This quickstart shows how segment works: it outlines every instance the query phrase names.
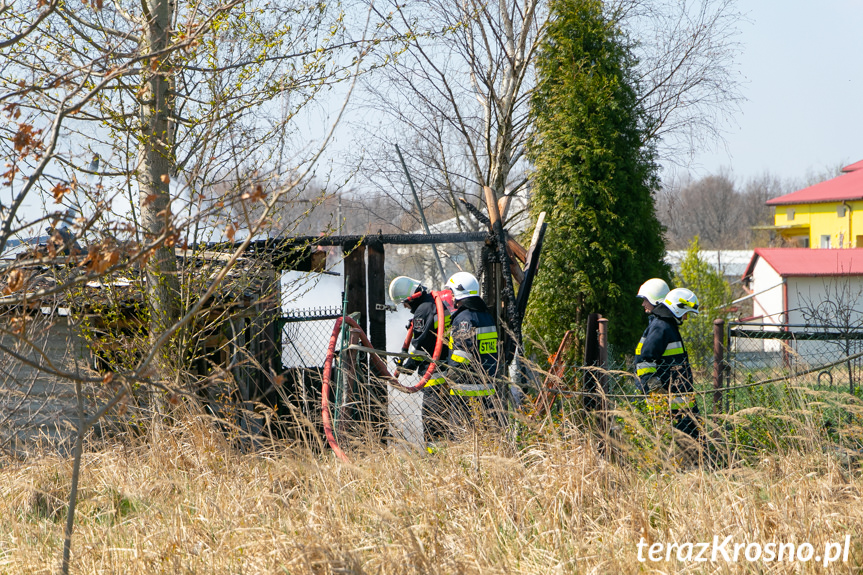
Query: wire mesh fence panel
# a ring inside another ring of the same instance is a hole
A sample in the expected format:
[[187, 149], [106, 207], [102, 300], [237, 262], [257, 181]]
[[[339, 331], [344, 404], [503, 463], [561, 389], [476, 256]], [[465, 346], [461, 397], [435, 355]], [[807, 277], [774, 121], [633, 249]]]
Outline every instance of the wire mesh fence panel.
[[[701, 458], [730, 461], [739, 457], [814, 444], [834, 450], [857, 453], [863, 446], [863, 405], [861, 388], [863, 353], [863, 328], [841, 328], [821, 326], [757, 326], [732, 323], [726, 332], [720, 322], [712, 335], [714, 339], [692, 347], [702, 351], [690, 353], [694, 392], [684, 394], [686, 409], [677, 408], [678, 394], [666, 394], [669, 403], [664, 416], [656, 411], [655, 398], [638, 390], [630, 354], [609, 347], [607, 369], [601, 370], [573, 358], [559, 370], [549, 369], [542, 375], [550, 401], [536, 403], [548, 409], [547, 421], [562, 421], [574, 414], [580, 425], [596, 425], [596, 431], [609, 433], [610, 441], [643, 463], [653, 457], [664, 461], [685, 436], [679, 418], [693, 415], [700, 429], [694, 451]], [[591, 402], [590, 387], [607, 389], [607, 403]], [[608, 425], [603, 429], [602, 408], [608, 409]]]
[[322, 377], [329, 342], [335, 321], [342, 316], [340, 308], [305, 308], [288, 310], [281, 319], [280, 340], [282, 372], [282, 385], [278, 387], [280, 422], [286, 435], [304, 440], [310, 445], [318, 444], [323, 434], [321, 411], [321, 399]]
[[[424, 392], [407, 393], [388, 385], [388, 413], [392, 427], [391, 431], [393, 440], [406, 442], [416, 445], [423, 444], [423, 422], [422, 417]], [[407, 388], [415, 387], [426, 370], [422, 369], [410, 374], [400, 376], [399, 380], [401, 384]], [[426, 405], [427, 410], [432, 406]]]
[[[861, 362], [863, 358], [863, 329], [841, 329], [806, 326], [766, 326], [762, 329], [733, 324], [725, 334], [719, 324], [718, 340], [701, 342], [700, 353], [690, 354], [695, 394], [684, 394], [688, 408], [679, 411], [670, 401], [664, 417], [655, 413], [654, 399], [637, 388], [634, 366], [626, 362], [627, 355], [609, 347], [607, 369], [601, 370], [572, 358], [560, 370], [548, 369], [544, 385], [552, 389], [545, 394], [555, 403], [547, 405], [552, 420], [566, 416], [566, 410], [588, 416], [592, 410], [598, 413], [594, 418], [580, 416], [580, 421], [598, 425], [598, 430], [603, 433], [601, 411], [607, 408], [611, 422], [606, 428], [616, 442], [645, 455], [681, 438], [676, 418], [689, 409], [701, 427], [698, 443], [701, 456], [731, 459], [742, 454], [798, 446], [817, 437], [827, 437], [836, 449], [859, 449], [863, 444], [863, 404], [860, 400]], [[592, 397], [590, 388], [606, 389], [607, 401], [602, 405]], [[727, 347], [717, 346], [724, 356], [715, 364], [714, 343], [721, 344], [725, 335], [729, 335]]]
[[728, 327], [727, 377], [724, 409], [733, 418], [739, 439], [753, 445], [774, 444], [778, 441], [795, 441], [801, 436], [801, 420], [814, 428], [836, 436], [843, 444], [858, 436], [861, 422], [860, 395], [861, 362], [863, 356], [863, 327], [731, 323]]
[[[816, 390], [845, 391], [852, 395], [856, 394], [860, 386], [860, 369], [863, 352], [863, 327], [852, 327], [840, 328], [799, 325], [736, 324], [729, 324], [728, 362], [730, 387], [760, 382], [773, 383], [792, 379], [795, 386], [805, 386]], [[729, 400], [739, 402], [745, 399], [746, 394], [731, 392]]]
[[513, 405], [513, 395], [508, 377], [493, 377], [485, 373], [479, 364], [463, 366], [440, 362], [428, 373], [429, 362], [420, 365], [418, 370], [400, 376], [397, 381], [391, 377], [381, 377], [380, 367], [373, 359], [371, 350], [357, 347], [352, 339], [350, 347], [342, 348], [333, 370], [332, 381], [337, 390], [333, 398], [333, 432], [341, 446], [383, 440], [392, 445], [412, 445], [416, 447], [433, 449], [438, 444], [456, 439], [477, 429], [491, 428], [499, 431], [507, 425], [507, 412]]
[[[730, 450], [756, 450], [784, 445], [824, 431], [841, 435], [843, 442], [863, 434], [858, 432], [863, 416], [859, 399], [863, 345], [863, 329], [831, 329], [808, 326], [743, 325], [731, 323], [719, 380], [715, 378], [713, 357], [703, 353], [692, 360], [695, 394], [695, 404], [687, 407], [699, 414], [703, 441]], [[415, 390], [425, 372], [425, 364], [413, 373], [402, 373], [397, 382], [389, 376], [397, 367], [390, 357], [384, 372], [385, 353], [379, 361], [366, 344], [360, 345], [363, 334], [355, 329], [346, 329], [337, 336], [328, 399], [333, 434], [342, 447], [367, 445], [371, 442], [401, 443], [421, 446], [457, 436], [460, 422], [488, 421], [500, 425], [513, 405], [510, 377], [502, 376], [495, 382], [497, 403], [473, 400], [461, 402], [461, 421], [451, 413], [455, 401], [449, 396], [454, 374], [441, 369], [431, 377], [444, 379], [447, 383]], [[525, 366], [535, 399], [528, 410], [535, 420], [576, 421], [637, 445], [657, 445], [657, 438], [669, 434], [670, 422], [654, 415], [650, 399], [638, 389], [630, 354], [620, 352], [610, 345], [605, 356], [605, 366], [587, 365], [571, 352], [549, 368]], [[321, 413], [322, 373], [335, 320], [341, 317], [337, 310], [301, 311], [285, 316], [282, 331], [282, 360], [287, 382], [284, 393], [292, 402], [292, 408], [312, 422], [319, 438], [325, 437]]]
[[[349, 443], [357, 441], [377, 440], [404, 441], [419, 445], [423, 440], [423, 425], [422, 418], [423, 392], [406, 393], [389, 384], [385, 375], [375, 368], [367, 352], [345, 349], [360, 342], [357, 331], [347, 326], [337, 334], [330, 385], [329, 407], [333, 434], [340, 440]], [[290, 309], [282, 319], [281, 336], [281, 355], [283, 384], [280, 390], [281, 402], [287, 404], [281, 411], [287, 413], [282, 422], [291, 429], [290, 434], [296, 436], [301, 427], [310, 428], [321, 438], [325, 436], [321, 412], [323, 375], [330, 341], [336, 320], [343, 318], [339, 308]], [[400, 376], [401, 385], [411, 387], [416, 385], [425, 371], [425, 367], [413, 373]], [[396, 366], [390, 361], [386, 371], [393, 373]]]
[[322, 367], [326, 358], [327, 348], [335, 320], [343, 316], [340, 308], [308, 308], [304, 309], [289, 310], [282, 320], [281, 342], [282, 346], [282, 364], [283, 368]]

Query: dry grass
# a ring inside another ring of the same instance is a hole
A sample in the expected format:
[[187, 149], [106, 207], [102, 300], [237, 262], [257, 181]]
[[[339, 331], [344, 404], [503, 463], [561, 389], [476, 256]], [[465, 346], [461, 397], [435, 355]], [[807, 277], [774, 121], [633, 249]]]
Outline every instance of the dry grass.
[[[789, 573], [821, 571], [814, 563], [638, 563], [636, 546], [642, 536], [649, 541], [701, 542], [732, 535], [735, 542], [809, 542], [818, 547], [853, 536], [849, 563], [835, 563], [829, 572], [857, 573], [863, 563], [863, 478], [858, 467], [821, 452], [766, 457], [753, 464], [721, 469], [706, 467], [652, 474], [605, 461], [585, 436], [539, 444], [517, 451], [503, 441], [486, 438], [451, 446], [433, 456], [392, 447], [355, 455], [353, 466], [297, 448], [263, 454], [241, 455], [232, 450], [219, 434], [199, 425], [156, 430], [137, 446], [102, 447], [85, 455], [80, 506], [73, 544], [73, 573], [625, 573], [646, 572]], [[72, 465], [67, 458], [45, 456], [21, 462], [3, 461], [0, 471], [0, 570], [4, 573], [56, 573], [62, 545], [62, 521]]]

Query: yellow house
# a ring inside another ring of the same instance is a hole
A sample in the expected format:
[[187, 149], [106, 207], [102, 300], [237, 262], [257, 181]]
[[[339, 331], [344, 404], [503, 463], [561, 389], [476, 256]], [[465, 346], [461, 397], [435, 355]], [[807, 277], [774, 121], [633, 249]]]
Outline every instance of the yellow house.
[[819, 249], [840, 248], [863, 248], [863, 160], [842, 168], [840, 176], [803, 189], [769, 200], [766, 205], [775, 207], [774, 223], [776, 229], [783, 237], [799, 246]]

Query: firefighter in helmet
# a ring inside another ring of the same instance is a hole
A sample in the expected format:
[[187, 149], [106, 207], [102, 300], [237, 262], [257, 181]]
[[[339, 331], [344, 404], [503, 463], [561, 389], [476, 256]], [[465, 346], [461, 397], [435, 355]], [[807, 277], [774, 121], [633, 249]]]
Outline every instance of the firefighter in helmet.
[[697, 440], [700, 433], [697, 419], [698, 409], [694, 392], [692, 372], [687, 353], [680, 332], [680, 326], [689, 314], [698, 315], [699, 299], [690, 289], [677, 288], [668, 292], [664, 299], [650, 311], [653, 317], [637, 349], [636, 368], [639, 389], [648, 395], [647, 401], [648, 409], [655, 414], [669, 413], [674, 428], [688, 435]]
[[642, 306], [647, 314], [651, 313], [655, 306], [662, 302], [670, 290], [666, 282], [659, 278], [652, 278], [643, 283], [638, 290], [637, 297], [642, 300]]
[[448, 373], [453, 411], [459, 425], [473, 425], [471, 414], [477, 411], [491, 417], [494, 422], [498, 412], [495, 406], [495, 378], [499, 369], [498, 352], [498, 336], [495, 321], [487, 306], [479, 295], [479, 283], [476, 277], [466, 272], [458, 272], [448, 280], [446, 286], [452, 291], [456, 309], [451, 319], [450, 344], [450, 369]]
[[645, 313], [648, 314], [648, 325], [645, 329], [635, 351], [636, 357], [640, 356], [643, 344], [650, 328], [650, 324], [654, 321], [656, 317], [652, 312], [656, 306], [662, 302], [669, 291], [669, 287], [665, 281], [659, 278], [652, 278], [643, 283], [640, 287], [636, 297], [640, 300]]
[[[438, 320], [434, 298], [431, 293], [420, 281], [404, 276], [399, 276], [392, 281], [389, 287], [390, 299], [397, 304], [401, 304], [410, 309], [413, 316], [407, 328], [411, 333], [410, 345], [406, 351], [413, 355], [402, 361], [397, 361], [396, 377], [401, 373], [410, 374], [417, 370], [422, 376], [428, 368], [429, 364], [427, 357], [417, 355], [418, 350], [432, 357], [437, 342]], [[422, 419], [424, 440], [429, 443], [442, 439], [447, 435], [447, 407], [448, 401], [445, 380], [440, 369], [436, 369], [422, 391]], [[449, 347], [443, 342], [440, 357], [436, 365], [443, 366], [449, 355]], [[445, 306], [445, 327], [449, 326], [449, 309]]]

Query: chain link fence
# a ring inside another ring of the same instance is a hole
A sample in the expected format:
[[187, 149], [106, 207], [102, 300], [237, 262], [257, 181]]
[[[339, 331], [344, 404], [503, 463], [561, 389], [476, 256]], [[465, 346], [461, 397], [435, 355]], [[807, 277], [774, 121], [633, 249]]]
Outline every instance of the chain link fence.
[[[838, 445], [858, 449], [863, 446], [863, 404], [860, 400], [863, 375], [863, 327], [841, 328], [794, 325], [758, 325], [733, 322], [715, 332], [720, 357], [711, 357], [705, 352], [693, 358], [695, 397], [704, 429], [702, 437], [715, 450], [755, 452], [794, 444], [814, 435], [831, 438]], [[525, 405], [517, 405], [510, 394], [510, 374], [503, 374], [496, 383], [499, 411], [510, 414], [509, 422], [524, 420], [556, 422], [551, 426], [589, 423], [598, 431], [616, 436], [616, 441], [638, 446], [654, 445], [663, 433], [649, 413], [644, 395], [637, 390], [630, 353], [605, 342], [601, 362], [584, 366], [584, 358], [563, 346], [557, 363], [554, 356], [538, 365], [521, 363], [519, 377], [529, 394]], [[430, 408], [433, 394], [415, 389], [425, 370], [399, 377], [398, 385], [386, 379], [362, 343], [359, 332], [348, 328], [337, 338], [329, 399], [333, 431], [340, 445], [360, 446], [371, 441], [420, 445], [427, 444], [430, 421], [423, 413], [424, 398]], [[335, 321], [342, 316], [338, 309], [293, 311], [282, 319], [281, 340], [284, 383], [282, 393], [296, 422], [298, 413], [318, 442], [325, 436], [321, 414], [321, 386], [328, 345]], [[452, 426], [451, 414], [440, 413], [442, 427]], [[391, 374], [396, 367], [391, 357], [384, 359]]]
[[334, 321], [342, 315], [341, 308], [307, 308], [288, 310], [280, 320], [279, 332], [279, 344], [281, 351], [281, 385], [277, 386], [279, 422], [282, 433], [287, 436], [302, 439], [309, 445], [317, 444], [323, 432], [320, 413], [322, 376], [328, 344]]
[[723, 412], [733, 416], [738, 439], [754, 446], [796, 441], [805, 431], [825, 435], [840, 445], [856, 450], [863, 448], [861, 388], [861, 360], [863, 356], [863, 326], [821, 326], [790, 324], [757, 324], [730, 322], [727, 328], [727, 355], [721, 407]]
[[[695, 345], [686, 340], [694, 375], [694, 398], [701, 427], [700, 443], [703, 454], [727, 461], [764, 452], [815, 445], [854, 457], [863, 452], [863, 369], [863, 327], [757, 324], [733, 322], [726, 326], [720, 322]], [[603, 365], [584, 365], [582, 358], [569, 356], [561, 363], [550, 357], [548, 370], [536, 369], [539, 390], [536, 413], [551, 427], [574, 421], [583, 427], [585, 423], [601, 434], [608, 433], [613, 444], [630, 453], [637, 452], [639, 461], [664, 459], [674, 438], [668, 420], [651, 413], [654, 400], [637, 389], [631, 352], [618, 353], [610, 344]]]
[[[731, 322], [728, 326], [728, 374], [730, 387], [761, 381], [774, 381], [795, 380], [795, 384], [817, 390], [845, 391], [854, 396], [859, 388], [861, 357], [863, 350], [863, 326], [842, 327], [781, 324], [751, 324]], [[746, 394], [731, 392], [728, 401], [739, 404], [746, 399]]]
[[[345, 437], [381, 440], [397, 440], [420, 444], [423, 438], [422, 409], [422, 392], [407, 393], [387, 384], [370, 362], [367, 352], [345, 349], [360, 342], [358, 332], [347, 327], [337, 335], [333, 372], [330, 383], [330, 400], [333, 430], [336, 434]], [[313, 429], [318, 438], [324, 436], [321, 408], [321, 394], [324, 368], [331, 336], [336, 320], [342, 318], [341, 308], [307, 308], [288, 311], [281, 321], [281, 354], [283, 383], [279, 390], [281, 422], [288, 435], [301, 437], [313, 441], [308, 432]], [[425, 370], [401, 376], [399, 382], [406, 388], [415, 387]], [[395, 373], [396, 365], [391, 359], [387, 364], [387, 371]]]

